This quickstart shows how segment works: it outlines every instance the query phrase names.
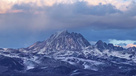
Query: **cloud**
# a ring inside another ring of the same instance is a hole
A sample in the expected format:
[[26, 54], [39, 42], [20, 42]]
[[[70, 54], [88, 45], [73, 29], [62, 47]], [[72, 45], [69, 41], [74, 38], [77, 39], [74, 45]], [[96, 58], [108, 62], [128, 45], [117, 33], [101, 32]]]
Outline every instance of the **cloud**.
[[119, 44], [122, 43], [128, 44], [135, 43], [136, 41], [132, 40], [119, 40], [113, 39], [109, 39], [109, 43]]
[[[136, 25], [136, 17], [134, 9], [136, 6], [133, 6], [135, 5], [130, 3], [133, 1], [126, 1], [120, 0], [122, 1], [114, 0], [108, 0], [110, 1], [104, 0], [59, 0], [26, 0], [11, 0], [7, 1], [3, 0], [0, 2], [1, 3], [3, 4], [1, 6], [5, 8], [2, 11], [0, 7], [1, 13], [5, 13], [4, 14], [0, 14], [0, 29], [3, 30], [16, 29], [25, 29], [33, 31], [40, 30], [60, 29], [79, 28], [86, 27], [94, 29], [129, 29], [136, 28], [135, 23]], [[122, 11], [121, 6], [118, 6], [119, 4], [128, 8], [126, 9], [128, 10]], [[117, 4], [117, 5], [114, 4], [118, 3]], [[7, 5], [7, 6], [5, 5], [6, 3]]]
[[0, 9], [0, 13], [5, 13], [11, 10], [12, 6], [16, 5], [14, 4], [20, 4], [18, 5], [24, 4], [28, 4], [32, 6], [33, 7], [37, 6], [37, 7], [52, 6], [56, 4], [73, 4], [77, 2], [87, 2], [89, 6], [90, 5], [97, 6], [97, 5], [102, 4], [103, 5], [110, 4], [116, 7], [117, 9], [122, 10], [123, 10], [123, 11], [128, 9], [129, 5], [133, 2], [132, 1], [134, 2], [134, 0], [126, 0], [128, 1], [120, 0], [1, 0], [0, 3], [1, 8]]
[[[112, 8], [112, 6], [111, 5], [107, 5], [93, 6], [91, 7], [86, 5], [86, 3], [78, 2], [80, 3], [71, 4], [63, 5], [65, 4], [55, 5], [51, 7], [46, 6], [43, 8], [36, 8], [29, 6], [31, 5], [25, 4], [17, 5], [17, 4], [12, 7], [13, 10], [6, 14], [1, 14], [0, 17], [1, 17], [0, 21], [0, 25], [1, 29], [6, 30], [14, 28], [17, 29], [17, 28], [20, 29], [37, 30], [55, 29], [64, 28], [68, 28], [80, 26], [83, 26], [84, 23], [87, 24], [91, 22], [91, 23], [93, 22], [87, 20], [92, 17], [94, 16], [92, 15], [102, 15], [116, 12], [116, 10], [114, 11], [110, 10], [110, 9], [106, 11], [101, 11], [104, 13], [98, 13], [98, 12], [107, 7]], [[79, 8], [82, 7], [83, 6], [84, 13], [79, 11], [83, 11]], [[97, 9], [99, 10], [93, 11], [96, 8], [98, 8], [100, 7], [103, 9]], [[90, 17], [88, 16], [89, 14], [90, 16]], [[24, 28], [27, 27], [29, 28]], [[92, 10], [93, 12], [91, 12]]]
[[[117, 9], [113, 6], [109, 4], [108, 5], [104, 5], [100, 4], [96, 6], [88, 6], [86, 3], [82, 2], [77, 2], [77, 3], [70, 5], [72, 4], [68, 5], [55, 5], [49, 8], [48, 10], [49, 11], [45, 13], [49, 16], [50, 16], [50, 19], [54, 20], [55, 18], [57, 22], [61, 25], [77, 27], [86, 27], [102, 29], [129, 29], [136, 28], [135, 23], [136, 25], [136, 19], [132, 16], [128, 15], [127, 10], [127, 12], [123, 12]], [[56, 13], [53, 13], [54, 12]]]
[[120, 46], [126, 47], [128, 44], [124, 43], [120, 43], [120, 44], [117, 45]]
[[129, 44], [125, 47], [127, 48], [132, 47], [136, 47], [136, 45], [132, 44]]
[[12, 7], [17, 4], [19, 5], [26, 4], [31, 5], [31, 7], [36, 7], [34, 6], [38, 7], [51, 6], [53, 6], [55, 4], [71, 4], [76, 2], [79, 0], [1, 0], [0, 3], [0, 7], [1, 5], [0, 9], [0, 13], [5, 13], [13, 9], [12, 8]]
[[102, 5], [110, 4], [114, 6], [118, 9], [124, 11], [125, 11], [129, 8], [128, 7], [132, 2], [132, 0], [125, 0], [127, 1], [123, 0], [83, 0], [86, 1], [91, 5], [95, 5], [104, 4]]
[[109, 39], [109, 43], [114, 43], [112, 44], [122, 46], [126, 48], [132, 47], [136, 47], [135, 42], [136, 44], [136, 41], [134, 40], [119, 40], [113, 39]]

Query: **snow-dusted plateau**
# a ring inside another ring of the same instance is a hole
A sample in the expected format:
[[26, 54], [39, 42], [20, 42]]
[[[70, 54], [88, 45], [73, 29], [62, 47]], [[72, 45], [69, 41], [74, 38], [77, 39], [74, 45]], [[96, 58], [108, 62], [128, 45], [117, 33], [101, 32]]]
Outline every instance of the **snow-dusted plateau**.
[[91, 45], [81, 34], [72, 32], [73, 33], [69, 33], [68, 31], [61, 31], [63, 32], [58, 32], [50, 36], [47, 40], [43, 41], [36, 42], [36, 43], [26, 48], [15, 49], [7, 48], [0, 48], [0, 76], [136, 76], [136, 47], [126, 48], [115, 46], [112, 44], [108, 44], [100, 40], [94, 45]]

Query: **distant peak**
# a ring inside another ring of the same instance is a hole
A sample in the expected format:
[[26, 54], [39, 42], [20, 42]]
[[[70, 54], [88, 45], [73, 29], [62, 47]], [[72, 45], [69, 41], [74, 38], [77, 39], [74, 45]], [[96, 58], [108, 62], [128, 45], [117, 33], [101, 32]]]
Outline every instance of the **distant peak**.
[[101, 50], [106, 49], [108, 47], [106, 43], [101, 40], [100, 40], [95, 44], [98, 49]]
[[103, 42], [104, 41], [101, 40], [97, 41], [96, 45], [97, 44], [103, 44]]

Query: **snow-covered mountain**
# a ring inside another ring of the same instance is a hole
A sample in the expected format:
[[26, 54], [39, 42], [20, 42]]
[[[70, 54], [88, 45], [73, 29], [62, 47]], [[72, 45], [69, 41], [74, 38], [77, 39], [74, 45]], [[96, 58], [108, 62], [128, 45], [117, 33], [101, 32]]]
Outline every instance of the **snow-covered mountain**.
[[69, 33], [68, 31], [61, 31], [63, 32], [58, 32], [52, 35], [51, 36], [50, 38], [44, 41], [40, 42], [38, 42], [27, 48], [31, 50], [36, 50], [38, 52], [43, 53], [47, 51], [55, 51], [59, 50], [57, 51], [64, 50], [79, 51], [83, 50], [84, 48], [90, 46], [90, 44], [81, 34], [72, 32], [73, 33]]
[[50, 36], [47, 40], [38, 42], [32, 45], [27, 48], [14, 49], [8, 48], [0, 48], [0, 68], [4, 69], [0, 71], [0, 76], [135, 76], [136, 74], [136, 48], [134, 47], [126, 49], [118, 46], [114, 46], [113, 44], [108, 44], [100, 40], [94, 45], [91, 45], [81, 34], [72, 32], [72, 33], [67, 32], [69, 31], [61, 31], [63, 32], [58, 32]]

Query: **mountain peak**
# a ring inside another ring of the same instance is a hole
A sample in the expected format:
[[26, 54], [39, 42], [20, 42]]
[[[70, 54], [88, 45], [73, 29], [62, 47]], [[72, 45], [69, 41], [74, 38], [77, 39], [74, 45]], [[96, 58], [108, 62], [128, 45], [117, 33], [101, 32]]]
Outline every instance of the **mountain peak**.
[[47, 41], [47, 43], [51, 43], [48, 45], [53, 46], [54, 46], [55, 49], [60, 50], [80, 50], [85, 47], [89, 46], [91, 44], [79, 33], [73, 33], [75, 32], [69, 33], [66, 29], [65, 31], [59, 32], [56, 33], [58, 34], [53, 34]]
[[[50, 38], [45, 41], [42, 42], [32, 47], [37, 48], [36, 50], [39, 49], [39, 50], [44, 48], [46, 50], [72, 50], [70, 51], [74, 50], [73, 51], [77, 50], [78, 51], [84, 49], [86, 47], [90, 46], [90, 43], [79, 33], [73, 33], [75, 32], [70, 33], [66, 30], [60, 32], [58, 32], [50, 36]], [[39, 44], [40, 48], [37, 47]]]
[[70, 33], [66, 30], [62, 30], [64, 31], [59, 31], [55, 34], [66, 34]]
[[103, 44], [103, 42], [104, 41], [101, 40], [97, 41], [96, 45], [97, 44]]
[[62, 31], [59, 31], [52, 35], [51, 35], [50, 39], [52, 37], [65, 36], [69, 34], [71, 34], [66, 30]]
[[107, 48], [107, 44], [101, 40], [100, 40], [94, 45], [100, 50], [102, 50]]

